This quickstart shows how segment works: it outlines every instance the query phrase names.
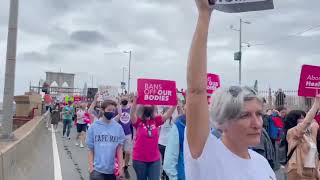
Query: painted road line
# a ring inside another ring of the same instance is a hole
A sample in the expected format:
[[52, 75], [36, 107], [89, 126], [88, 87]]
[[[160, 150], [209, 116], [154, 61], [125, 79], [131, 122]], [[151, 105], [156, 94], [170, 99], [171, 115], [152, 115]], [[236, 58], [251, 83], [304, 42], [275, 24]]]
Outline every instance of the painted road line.
[[62, 173], [61, 168], [59, 155], [58, 148], [56, 140], [56, 137], [53, 125], [51, 125], [52, 137], [53, 156], [54, 162], [54, 180], [62, 180]]

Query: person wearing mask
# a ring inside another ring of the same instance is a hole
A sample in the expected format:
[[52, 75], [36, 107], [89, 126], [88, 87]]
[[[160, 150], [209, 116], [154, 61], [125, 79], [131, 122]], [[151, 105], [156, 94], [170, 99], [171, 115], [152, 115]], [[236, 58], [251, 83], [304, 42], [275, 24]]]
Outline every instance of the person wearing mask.
[[287, 150], [288, 158], [287, 170], [288, 174], [288, 180], [315, 180], [320, 178], [318, 170], [318, 164], [317, 140], [317, 135], [319, 126], [314, 120], [316, 113], [320, 108], [320, 94], [315, 99], [313, 106], [307, 114], [305, 112], [297, 110], [291, 111], [287, 116], [285, 123], [285, 130], [286, 138], [288, 145], [288, 152]]
[[118, 120], [124, 131], [126, 139], [125, 137], [124, 147], [125, 157], [124, 175], [126, 179], [130, 179], [130, 175], [128, 169], [129, 164], [132, 152], [133, 141], [132, 138], [132, 124], [130, 118], [130, 112], [131, 108], [129, 104], [128, 105], [129, 101], [127, 96], [122, 96], [121, 99], [121, 105], [119, 109], [118, 110], [119, 116]]
[[159, 115], [156, 113], [156, 107], [149, 105], [144, 105], [139, 107], [139, 113], [137, 110], [136, 98], [134, 98], [130, 115], [133, 126], [136, 130], [136, 135], [133, 150], [133, 167], [135, 171], [137, 176], [137, 180], [160, 180], [160, 169], [161, 165], [160, 160], [160, 153], [158, 148], [159, 134], [159, 130], [160, 126], [164, 124], [164, 122], [170, 118], [175, 110], [176, 106], [171, 107], [164, 115]]
[[[117, 156], [119, 167], [123, 167], [123, 146], [125, 139], [125, 135], [123, 129], [119, 123], [114, 120], [117, 103], [111, 100], [107, 100], [102, 103], [101, 107], [103, 111], [103, 115], [97, 120], [92, 124], [88, 130], [87, 136], [86, 143], [88, 147], [88, 163], [90, 176], [90, 180], [116, 180], [115, 169], [115, 161]], [[123, 174], [122, 168], [119, 168], [119, 172], [120, 178]]]
[[[184, 149], [185, 167], [186, 179], [191, 180], [249, 180], [276, 180], [276, 177], [267, 160], [259, 154], [249, 149], [259, 144], [260, 140], [263, 121], [262, 120], [263, 104], [262, 100], [253, 89], [246, 87], [232, 86], [228, 88], [220, 88], [213, 94], [211, 106], [209, 113], [207, 98], [207, 53], [206, 53], [209, 25], [214, 7], [209, 5], [208, 0], [195, 0], [199, 14], [198, 20], [191, 47], [188, 60], [187, 73], [187, 78], [186, 131]], [[210, 133], [210, 124], [223, 131], [220, 140]]]
[[63, 137], [65, 137], [69, 139], [70, 141], [70, 132], [72, 125], [72, 121], [74, 114], [73, 116], [74, 112], [74, 109], [71, 107], [72, 103], [70, 100], [65, 107], [64, 107], [62, 112], [63, 116]]
[[87, 111], [86, 110], [86, 105], [85, 103], [81, 103], [79, 108], [76, 114], [77, 114], [77, 122], [76, 120], [77, 133], [75, 145], [78, 146], [80, 145], [80, 148], [84, 148], [84, 144], [87, 128], [87, 123], [85, 121], [85, 115]]

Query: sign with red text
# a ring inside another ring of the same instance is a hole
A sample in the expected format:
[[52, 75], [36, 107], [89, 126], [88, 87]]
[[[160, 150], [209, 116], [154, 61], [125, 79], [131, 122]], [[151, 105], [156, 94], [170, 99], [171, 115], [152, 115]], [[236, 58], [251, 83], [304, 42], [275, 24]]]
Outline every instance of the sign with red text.
[[210, 95], [214, 93], [220, 86], [220, 79], [219, 75], [208, 73], [207, 76], [208, 83], [207, 84], [207, 91], [208, 95]]
[[320, 94], [320, 67], [318, 66], [307, 65], [303, 65], [301, 71], [299, 87], [298, 94], [299, 96], [310, 97], [314, 97], [318, 94]]
[[137, 102], [138, 104], [149, 105], [168, 105], [173, 106], [177, 105], [177, 103], [176, 82], [174, 81], [161, 80], [151, 79], [138, 79], [138, 98]]

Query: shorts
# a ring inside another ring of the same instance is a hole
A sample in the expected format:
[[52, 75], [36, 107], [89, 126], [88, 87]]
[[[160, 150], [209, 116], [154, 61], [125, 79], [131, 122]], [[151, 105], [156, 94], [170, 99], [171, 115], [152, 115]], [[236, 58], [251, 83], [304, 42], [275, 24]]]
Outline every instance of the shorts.
[[131, 134], [125, 136], [125, 141], [123, 147], [124, 151], [127, 152], [132, 152], [133, 145], [132, 136]]
[[88, 131], [87, 130], [87, 124], [77, 124], [77, 132], [79, 133]]

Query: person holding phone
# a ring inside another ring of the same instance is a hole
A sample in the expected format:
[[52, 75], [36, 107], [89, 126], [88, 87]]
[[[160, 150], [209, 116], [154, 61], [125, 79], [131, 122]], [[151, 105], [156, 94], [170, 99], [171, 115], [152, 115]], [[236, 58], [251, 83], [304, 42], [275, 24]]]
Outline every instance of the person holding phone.
[[[213, 6], [209, 6], [208, 0], [195, 0], [198, 11], [198, 20], [191, 47], [189, 54], [187, 70], [187, 77], [186, 132], [186, 136], [184, 142], [185, 171], [187, 180], [249, 180], [276, 180], [276, 177], [267, 160], [259, 154], [248, 148], [259, 145], [263, 121], [262, 122], [263, 101], [252, 88], [246, 87], [232, 86], [228, 88], [220, 88], [213, 94], [210, 112], [208, 108], [207, 93], [207, 45], [209, 24], [212, 17]], [[216, 128], [222, 131], [222, 137], [219, 139], [210, 133], [211, 124]]]

